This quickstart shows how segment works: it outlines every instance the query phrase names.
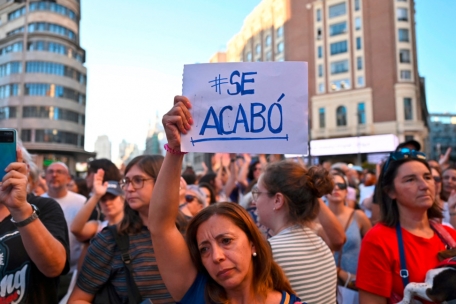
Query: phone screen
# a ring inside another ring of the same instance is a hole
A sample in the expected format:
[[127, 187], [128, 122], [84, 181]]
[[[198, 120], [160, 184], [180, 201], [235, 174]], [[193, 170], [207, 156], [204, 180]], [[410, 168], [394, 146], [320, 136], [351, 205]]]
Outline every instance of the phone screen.
[[0, 182], [6, 173], [5, 170], [8, 165], [13, 162], [16, 162], [16, 129], [0, 129]]

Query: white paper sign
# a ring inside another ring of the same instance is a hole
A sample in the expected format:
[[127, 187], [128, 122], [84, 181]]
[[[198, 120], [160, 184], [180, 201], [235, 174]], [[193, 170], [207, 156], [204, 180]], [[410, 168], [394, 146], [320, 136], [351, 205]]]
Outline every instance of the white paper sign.
[[181, 150], [187, 152], [218, 152], [282, 154], [286, 153], [307, 154], [308, 128], [308, 70], [306, 62], [251, 62], [247, 63], [220, 63], [185, 65], [183, 79], [183, 95], [188, 97], [192, 105], [191, 112], [194, 122], [189, 133], [182, 135]]

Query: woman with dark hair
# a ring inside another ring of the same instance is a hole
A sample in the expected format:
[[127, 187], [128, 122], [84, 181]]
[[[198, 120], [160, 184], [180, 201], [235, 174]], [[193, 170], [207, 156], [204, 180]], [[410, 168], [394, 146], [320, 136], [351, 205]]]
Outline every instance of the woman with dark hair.
[[[149, 231], [145, 225], [148, 223], [149, 203], [154, 189], [156, 178], [163, 162], [163, 156], [157, 155], [143, 155], [135, 158], [128, 164], [125, 170], [125, 178], [120, 182], [125, 193], [126, 203], [124, 209], [124, 217], [117, 225], [117, 231], [118, 235], [128, 234], [129, 238], [129, 251], [133, 272], [133, 277], [142, 298], [151, 300], [155, 303], [174, 303], [164, 284], [157, 268], [157, 263]], [[91, 303], [96, 293], [107, 284], [112, 285], [117, 295], [122, 299], [123, 303], [128, 300], [127, 282], [123, 268], [123, 262], [121, 253], [111, 232], [107, 228], [95, 236], [90, 245], [74, 290], [68, 303]]]
[[149, 206], [149, 227], [160, 272], [167, 287], [174, 299], [180, 303], [269, 303], [274, 304], [285, 303], [295, 303], [296, 299], [288, 281], [279, 266], [273, 261], [270, 249], [246, 211], [239, 205], [232, 203], [219, 203], [211, 205], [198, 213], [191, 221], [187, 230], [186, 241], [173, 224], [179, 209], [179, 179], [184, 153], [180, 152], [180, 133], [186, 133], [193, 121], [189, 112], [190, 103], [186, 97], [176, 96], [174, 102], [174, 107], [162, 118], [168, 142], [164, 147], [167, 151], [162, 169], [157, 179], [155, 189]]
[[206, 206], [216, 203], [216, 200], [214, 188], [208, 183], [203, 182], [201, 183], [202, 182], [198, 183], [198, 187], [204, 192], [206, 200]]
[[86, 180], [82, 178], [78, 177], [73, 177], [70, 182], [67, 186], [70, 191], [80, 194], [86, 197], [87, 199], [89, 196], [89, 192], [90, 192], [87, 186]]
[[[268, 239], [272, 250], [274, 259], [282, 268], [289, 279], [292, 287], [299, 297], [310, 303], [336, 303], [336, 267], [332, 253], [326, 244], [313, 230], [313, 224], [320, 211], [320, 203], [319, 198], [333, 190], [333, 182], [331, 177], [325, 169], [318, 167], [312, 167], [308, 170], [293, 161], [279, 161], [268, 165], [260, 177], [256, 186], [252, 191], [253, 201], [256, 205], [259, 223], [272, 230], [273, 237]], [[335, 218], [329, 210], [331, 216]]]
[[370, 230], [363, 239], [359, 260], [356, 284], [359, 289], [360, 303], [397, 303], [402, 299], [405, 286], [410, 282], [424, 282], [427, 271], [437, 266], [439, 262], [438, 253], [446, 249], [446, 245], [456, 238], [456, 231], [451, 228], [437, 223], [442, 217], [442, 212], [435, 199], [435, 187], [432, 175], [424, 153], [404, 148], [399, 151], [391, 153], [388, 160], [383, 167], [375, 189], [375, 197], [380, 209], [380, 222]]
[[442, 171], [442, 188], [441, 197], [443, 201], [448, 201], [449, 198], [452, 191], [456, 191], [456, 167], [449, 167]]

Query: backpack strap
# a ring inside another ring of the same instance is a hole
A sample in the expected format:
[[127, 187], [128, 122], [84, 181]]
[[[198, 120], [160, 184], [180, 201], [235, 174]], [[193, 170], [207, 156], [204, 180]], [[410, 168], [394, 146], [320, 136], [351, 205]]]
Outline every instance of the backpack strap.
[[139, 290], [134, 280], [133, 275], [133, 271], [132, 262], [131, 258], [129, 254], [129, 238], [128, 234], [122, 235], [117, 234], [117, 225], [113, 225], [108, 227], [108, 228], [114, 237], [118, 247], [121, 252], [121, 257], [125, 267], [125, 274], [127, 286], [128, 294], [128, 303], [140, 303], [142, 300]]
[[456, 242], [453, 238], [443, 226], [443, 225], [433, 220], [429, 221], [431, 227], [440, 239], [445, 245], [447, 248], [445, 249], [449, 249], [456, 248]]

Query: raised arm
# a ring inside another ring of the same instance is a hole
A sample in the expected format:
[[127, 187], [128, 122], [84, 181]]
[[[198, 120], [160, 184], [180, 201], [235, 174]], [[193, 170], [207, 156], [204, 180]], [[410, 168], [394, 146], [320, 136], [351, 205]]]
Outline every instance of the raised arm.
[[337, 218], [326, 205], [321, 198], [319, 198], [320, 210], [317, 218], [319, 222], [322, 226], [330, 242], [331, 243], [327, 244], [330, 249], [334, 251], [339, 251], [345, 243], [346, 239], [345, 233], [343, 228]]
[[73, 233], [78, 241], [83, 242], [88, 240], [93, 237], [96, 233], [98, 228], [98, 223], [95, 224], [94, 221], [87, 222], [89, 219], [98, 202], [101, 198], [106, 192], [107, 188], [107, 182], [103, 183], [104, 172], [102, 169], [98, 169], [98, 170], [94, 176], [93, 194], [80, 210], [75, 217], [72, 222], [70, 229], [71, 233]]
[[173, 299], [177, 301], [181, 300], [194, 281], [197, 275], [197, 271], [191, 259], [189, 250], [182, 235], [176, 227], [175, 222], [179, 209], [179, 187], [183, 156], [179, 154], [181, 140], [180, 133], [187, 133], [193, 121], [189, 112], [190, 104], [189, 100], [185, 97], [177, 95], [174, 99], [174, 106], [168, 113], [164, 115], [162, 122], [165, 129], [169, 147], [173, 152], [167, 152], [155, 184], [150, 204], [149, 210], [148, 227], [150, 232], [159, 270], [165, 284]]

